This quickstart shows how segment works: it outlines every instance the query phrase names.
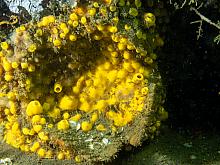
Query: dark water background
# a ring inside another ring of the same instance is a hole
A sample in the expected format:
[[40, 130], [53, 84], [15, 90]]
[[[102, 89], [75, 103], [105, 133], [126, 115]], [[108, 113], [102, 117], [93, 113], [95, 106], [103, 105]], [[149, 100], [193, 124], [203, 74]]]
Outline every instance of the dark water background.
[[[198, 41], [196, 32], [198, 29], [199, 24], [190, 24], [190, 22], [198, 20], [200, 18], [194, 14], [196, 13], [191, 12], [187, 9], [183, 9], [176, 12], [170, 18], [170, 28], [166, 36], [165, 46], [162, 51], [162, 55], [160, 57], [159, 65], [167, 90], [166, 110], [169, 112], [169, 125], [175, 129], [182, 130], [189, 130], [193, 133], [199, 131], [220, 131], [220, 44], [218, 45], [213, 42], [214, 38], [218, 33], [217, 29], [204, 22], [202, 27], [203, 29], [202, 35]], [[209, 16], [210, 19], [215, 22], [220, 18], [218, 9], [206, 8], [199, 11], [203, 14]]]

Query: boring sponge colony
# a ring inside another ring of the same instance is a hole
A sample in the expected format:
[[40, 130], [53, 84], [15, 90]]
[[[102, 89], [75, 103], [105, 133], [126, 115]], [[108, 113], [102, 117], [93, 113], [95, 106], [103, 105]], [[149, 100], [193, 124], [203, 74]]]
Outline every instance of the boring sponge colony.
[[164, 44], [156, 31], [156, 18], [150, 1], [148, 7], [143, 7], [141, 0], [102, 0], [93, 1], [70, 8], [63, 14], [59, 16], [49, 15], [35, 21], [22, 25], [16, 29], [9, 39], [1, 42], [0, 61], [0, 122], [5, 142], [23, 151], [36, 153], [40, 158], [72, 159], [77, 162], [86, 161], [102, 161], [111, 160], [125, 143], [135, 146], [140, 145], [143, 140], [151, 139], [156, 135], [161, 120], [166, 118], [167, 114], [162, 107], [163, 97], [163, 89], [155, 61], [156, 57], [155, 50]]

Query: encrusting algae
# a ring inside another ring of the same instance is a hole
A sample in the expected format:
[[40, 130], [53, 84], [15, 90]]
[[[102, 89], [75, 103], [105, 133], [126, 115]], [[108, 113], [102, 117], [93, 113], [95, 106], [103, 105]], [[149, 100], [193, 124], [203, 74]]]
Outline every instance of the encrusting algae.
[[39, 20], [22, 25], [15, 30], [10, 39], [1, 42], [0, 61], [0, 122], [3, 127], [4, 141], [14, 147], [26, 152], [32, 152], [38, 154], [40, 158], [72, 159], [77, 162], [86, 161], [106, 161], [114, 157], [123, 144], [140, 145], [143, 140], [152, 138], [156, 135], [161, 120], [166, 118], [167, 114], [162, 107], [163, 99], [163, 89], [155, 61], [156, 57], [155, 48], [162, 46], [163, 42], [156, 31], [156, 19], [153, 9], [144, 8], [140, 0], [100, 0], [78, 5], [68, 10], [66, 14], [59, 17], [48, 15]]

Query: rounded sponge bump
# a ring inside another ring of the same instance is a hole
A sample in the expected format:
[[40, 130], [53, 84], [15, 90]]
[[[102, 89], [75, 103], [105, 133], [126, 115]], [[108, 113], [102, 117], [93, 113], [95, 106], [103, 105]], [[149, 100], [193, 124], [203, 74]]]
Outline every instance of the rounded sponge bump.
[[38, 100], [33, 100], [35, 101], [31, 101], [27, 106], [26, 111], [27, 116], [31, 116], [35, 115], [40, 114], [43, 112], [43, 108]]

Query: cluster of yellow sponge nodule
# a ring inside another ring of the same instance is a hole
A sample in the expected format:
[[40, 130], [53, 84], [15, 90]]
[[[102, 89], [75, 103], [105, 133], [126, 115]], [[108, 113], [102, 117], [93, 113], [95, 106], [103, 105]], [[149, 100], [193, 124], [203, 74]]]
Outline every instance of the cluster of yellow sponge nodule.
[[[84, 84], [79, 93], [74, 95], [79, 98], [79, 109], [83, 112], [90, 113], [94, 111], [98, 111], [99, 113], [103, 113], [107, 115], [109, 120], [112, 120], [115, 126], [124, 126], [131, 122], [133, 117], [139, 112], [144, 109], [144, 104], [146, 92], [136, 94], [143, 89], [148, 90], [147, 85], [143, 75], [146, 69], [145, 67], [143, 70], [143, 67], [133, 59], [125, 60], [127, 59], [122, 60], [116, 65], [110, 61], [112, 60], [112, 56], [107, 54], [111, 54], [107, 52], [106, 53], [106, 56], [108, 56], [108, 60], [104, 59], [102, 63], [93, 71], [89, 72], [78, 79], [83, 79], [82, 81], [78, 81], [73, 88], [74, 90], [79, 84], [79, 82]], [[114, 112], [108, 107], [112, 105], [119, 106], [118, 112]], [[119, 54], [122, 58], [123, 59], [123, 55]]]
[[[4, 127], [4, 138], [5, 142], [23, 151], [36, 153], [42, 158], [69, 159], [74, 156], [77, 162], [81, 161], [79, 154], [90, 154], [99, 143], [102, 148], [111, 143], [109, 139], [121, 136], [120, 132], [132, 125], [138, 116], [145, 113], [149, 107], [149, 92], [152, 96], [151, 82], [153, 71], [155, 56], [153, 52], [157, 45], [154, 41], [161, 38], [154, 32], [155, 22], [155, 16], [151, 13], [144, 14], [141, 9], [141, 0], [131, 1], [131, 6], [123, 10], [119, 10], [128, 3], [124, 0], [114, 3], [110, 0], [106, 0], [98, 2], [91, 2], [86, 6], [76, 6], [63, 18], [59, 18], [52, 15], [47, 16], [36, 22], [28, 23], [17, 28], [10, 39], [1, 43], [0, 54], [0, 113], [0, 121]], [[145, 23], [143, 27], [149, 29], [148, 33], [139, 27], [140, 23]], [[165, 119], [167, 115], [163, 109], [160, 115]], [[93, 137], [99, 137], [99, 141], [93, 143]], [[144, 20], [137, 20], [142, 13]], [[125, 21], [119, 21], [120, 16], [124, 17]], [[151, 130], [155, 131], [152, 126]]]

